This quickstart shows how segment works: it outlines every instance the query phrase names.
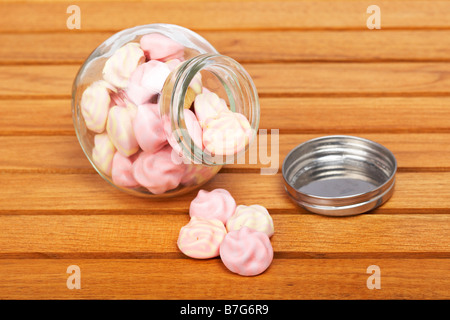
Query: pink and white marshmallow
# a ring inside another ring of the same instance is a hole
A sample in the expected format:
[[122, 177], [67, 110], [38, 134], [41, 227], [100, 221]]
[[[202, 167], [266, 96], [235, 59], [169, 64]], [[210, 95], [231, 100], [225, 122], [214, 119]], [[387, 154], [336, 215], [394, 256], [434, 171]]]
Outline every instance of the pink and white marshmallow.
[[221, 112], [217, 118], [210, 118], [205, 121], [203, 128], [203, 144], [206, 150], [212, 155], [231, 155], [236, 154], [245, 148], [249, 143], [252, 136], [251, 126], [246, 117], [239, 113], [235, 113], [230, 111], [231, 112]]
[[212, 92], [206, 92], [197, 95], [195, 99], [194, 106], [195, 113], [199, 122], [202, 127], [204, 127], [205, 123], [208, 119], [214, 119], [218, 117], [221, 112], [230, 112], [224, 99], [219, 98], [219, 96]]
[[132, 115], [127, 107], [113, 106], [109, 111], [107, 123], [106, 128], [109, 136], [112, 142], [119, 152], [126, 157], [130, 156], [135, 153], [139, 150], [139, 146], [134, 133], [132, 123]]
[[231, 271], [243, 276], [254, 276], [263, 273], [270, 265], [273, 259], [273, 249], [269, 237], [264, 233], [244, 226], [238, 230], [228, 232], [220, 246], [220, 257], [225, 266]]
[[270, 237], [274, 234], [274, 227], [273, 220], [268, 211], [265, 207], [258, 205], [252, 205], [248, 206], [244, 205], [237, 206], [234, 214], [227, 222], [226, 227], [228, 232], [241, 229], [243, 226], [248, 227], [257, 231], [263, 232]]
[[133, 124], [134, 134], [141, 149], [148, 152], [153, 153], [163, 148], [167, 143], [167, 141], [163, 125], [159, 113], [159, 106], [156, 104], [143, 104], [138, 106], [136, 116], [134, 119]]
[[112, 163], [113, 159], [116, 149], [106, 133], [102, 133], [100, 134], [96, 134], [94, 138], [94, 147], [92, 151], [92, 159], [96, 166], [103, 172], [108, 175], [111, 175]]
[[106, 81], [100, 80], [94, 82], [83, 92], [80, 104], [82, 114], [88, 129], [101, 134], [105, 129], [108, 112], [111, 102], [110, 93], [114, 94], [113, 89]]
[[161, 194], [165, 192], [176, 188], [180, 183], [185, 170], [185, 164], [178, 164], [173, 162], [171, 156], [172, 150], [171, 146], [167, 146], [155, 153], [149, 152], [141, 152], [133, 164], [132, 171], [134, 177], [138, 183], [154, 194]]
[[126, 93], [127, 97], [137, 105], [148, 103], [152, 98], [154, 96], [160, 93], [167, 78], [170, 73], [170, 69], [166, 64], [156, 60], [152, 60], [138, 66], [131, 75]]
[[236, 204], [235, 200], [232, 196], [228, 191], [224, 189], [219, 188], [213, 190], [209, 192], [205, 190], [200, 190], [197, 195], [195, 199], [191, 202], [190, 206], [189, 213], [191, 217], [198, 217], [206, 219], [217, 219], [221, 221], [226, 224], [228, 220], [234, 213], [236, 208]]
[[184, 46], [177, 42], [161, 34], [157, 33], [153, 33], [142, 36], [140, 40], [140, 45], [142, 49], [145, 53], [147, 59], [155, 60], [166, 61], [174, 59], [184, 59]]
[[103, 69], [103, 78], [111, 84], [118, 88], [125, 89], [128, 85], [129, 79], [131, 75], [139, 65], [145, 62], [145, 58], [143, 50], [140, 47], [138, 43], [128, 43], [114, 52], [114, 53], [106, 62]]
[[114, 156], [112, 161], [112, 165], [111, 176], [113, 181], [116, 185], [124, 187], [131, 188], [139, 186], [138, 182], [136, 180], [133, 175], [132, 170], [132, 166], [134, 161], [137, 157], [137, 153], [129, 157], [123, 156], [120, 152], [116, 152]]
[[181, 228], [177, 241], [177, 245], [181, 252], [190, 257], [198, 259], [207, 259], [219, 256], [219, 248], [227, 232], [222, 222], [216, 219], [205, 219], [196, 217], [192, 217], [189, 223]]

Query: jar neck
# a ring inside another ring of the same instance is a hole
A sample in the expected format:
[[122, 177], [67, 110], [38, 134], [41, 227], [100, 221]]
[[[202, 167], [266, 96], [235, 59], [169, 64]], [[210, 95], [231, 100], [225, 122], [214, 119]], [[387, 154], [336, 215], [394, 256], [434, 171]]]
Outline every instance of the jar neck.
[[[165, 130], [168, 139], [172, 145], [176, 144], [181, 151], [184, 159], [194, 163], [210, 165], [220, 165], [233, 163], [245, 153], [256, 136], [259, 124], [260, 112], [259, 101], [255, 85], [246, 70], [237, 62], [231, 58], [218, 54], [202, 54], [184, 62], [170, 74], [165, 83], [160, 99], [160, 113], [166, 124]], [[190, 84], [198, 72], [202, 72], [202, 79], [207, 74], [212, 82], [220, 86], [220, 90], [228, 101], [228, 105], [231, 111], [243, 114], [249, 121], [252, 133], [246, 148], [232, 155], [223, 156], [213, 155], [195, 144], [187, 129], [184, 114], [185, 98]]]

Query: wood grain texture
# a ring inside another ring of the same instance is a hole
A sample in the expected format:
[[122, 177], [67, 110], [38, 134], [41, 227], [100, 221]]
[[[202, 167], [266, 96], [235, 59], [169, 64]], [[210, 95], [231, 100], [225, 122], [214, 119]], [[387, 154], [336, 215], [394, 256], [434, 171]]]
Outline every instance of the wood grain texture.
[[[185, 259], [75, 259], [6, 259], [0, 261], [0, 299], [200, 299], [278, 299], [340, 299], [344, 298], [365, 299], [448, 299], [450, 295], [447, 289], [450, 284], [450, 278], [448, 274], [450, 263], [449, 259], [310, 259], [276, 259], [265, 273], [257, 277], [241, 277], [230, 273], [219, 259], [200, 261]], [[79, 266], [81, 271], [81, 290], [67, 290], [66, 283], [69, 274], [66, 273], [67, 267], [74, 264]], [[369, 290], [365, 284], [369, 276], [366, 271], [370, 265], [379, 265], [381, 272], [381, 290]], [[205, 281], [206, 274], [210, 281]]]
[[[450, 95], [450, 63], [429, 62], [429, 63], [329, 63], [303, 63], [281, 64], [277, 63], [263, 64], [243, 64], [253, 79], [258, 90], [259, 95], [264, 97], [271, 96], [281, 97], [292, 96], [369, 96], [412, 95], [428, 96], [439, 95]], [[34, 97], [39, 98], [70, 98], [73, 81], [80, 67], [69, 65], [32, 65], [27, 67], [6, 65], [0, 67], [0, 98]]]
[[[5, 215], [64, 214], [102, 214], [187, 213], [190, 203], [196, 196], [196, 191], [175, 198], [154, 200], [139, 198], [126, 194], [111, 186], [97, 174], [79, 174], [1, 173], [0, 178], [0, 192], [3, 196], [0, 200], [0, 213]], [[429, 214], [450, 214], [450, 172], [399, 172], [396, 176], [396, 183], [394, 195], [386, 204], [375, 211], [379, 213], [400, 214], [418, 213]], [[306, 213], [289, 199], [285, 191], [281, 174], [271, 175], [261, 175], [257, 173], [220, 173], [202, 188], [208, 190], [223, 188], [229, 190], [239, 204], [259, 204], [265, 206], [271, 213]]]
[[[357, 97], [271, 98], [260, 98], [261, 111], [260, 128], [268, 130], [279, 129], [281, 133], [314, 133], [327, 134], [350, 133], [358, 134], [365, 133], [441, 133], [450, 132], [450, 97]], [[75, 135], [74, 131], [71, 112], [71, 101], [67, 99], [8, 99], [4, 100], [0, 99], [0, 135]], [[284, 110], [289, 117], [278, 110]]]
[[[189, 213], [172, 215], [168, 209], [166, 214], [126, 215], [39, 215], [32, 216], [16, 215], [0, 215], [2, 230], [0, 237], [0, 258], [69, 258], [111, 258], [115, 257], [142, 258], [162, 258], [166, 257], [181, 258], [185, 257], [178, 249], [176, 244], [180, 228], [189, 222]], [[346, 258], [381, 257], [407, 258], [416, 256], [450, 258], [450, 214], [434, 215], [394, 215], [370, 214], [344, 219], [314, 215], [288, 214], [273, 214], [275, 233], [271, 241], [276, 258], [289, 257], [293, 258], [318, 257]]]
[[[96, 173], [82, 150], [75, 136], [53, 136], [0, 136], [0, 172], [19, 173]], [[402, 172], [423, 171], [450, 171], [450, 134], [411, 134], [359, 134], [358, 136], [380, 143], [392, 151], [398, 162], [398, 170]], [[274, 168], [281, 169], [282, 162], [289, 151], [299, 144], [323, 135], [319, 134], [282, 134], [278, 136], [274, 135], [264, 135], [261, 131], [255, 145], [257, 149], [256, 154], [256, 163], [250, 162], [249, 156], [245, 156], [245, 163], [226, 165], [221, 172], [247, 172], [260, 173], [259, 168]], [[24, 157], [24, 150], [28, 150], [27, 157]]]
[[[382, 61], [450, 61], [450, 30], [383, 30], [379, 32], [368, 30], [357, 31], [349, 30], [323, 31], [297, 31], [287, 30], [282, 32], [276, 31], [203, 31], [199, 33], [212, 44], [221, 54], [229, 56], [242, 63], [269, 62], [282, 62], [361, 61], [365, 62]], [[0, 64], [72, 64], [81, 65], [94, 48], [111, 36], [114, 32], [65, 32], [36, 33], [32, 34], [25, 33], [18, 36], [14, 33], [0, 33]], [[22, 50], [23, 45], [34, 50]]]
[[[213, 30], [236, 29], [243, 30], [266, 29], [367, 29], [366, 20], [370, 15], [366, 13], [368, 7], [374, 3], [370, 1], [333, 0], [307, 1], [262, 1], [142, 1], [112, 2], [107, 5], [101, 2], [86, 1], [79, 4], [83, 17], [81, 31], [116, 31], [138, 25], [160, 22], [176, 24], [195, 30]], [[66, 12], [69, 2], [17, 3], [13, 1], [7, 1], [1, 4], [1, 11], [7, 13], [0, 22], [0, 30], [17, 32], [56, 31], [67, 30], [66, 21], [69, 16]], [[434, 1], [432, 6], [427, 0], [410, 1], [406, 3], [400, 0], [380, 0], [376, 3], [383, 11], [383, 28], [448, 28], [450, 24], [447, 14], [450, 10], [450, 3], [446, 1]]]

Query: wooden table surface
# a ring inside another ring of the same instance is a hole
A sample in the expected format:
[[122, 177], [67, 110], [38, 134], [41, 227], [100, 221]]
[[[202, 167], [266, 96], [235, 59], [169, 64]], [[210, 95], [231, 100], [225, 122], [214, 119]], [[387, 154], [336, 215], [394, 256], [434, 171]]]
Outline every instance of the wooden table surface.
[[[0, 299], [383, 299], [450, 299], [450, 1], [348, 1], [192, 1], [38, 2], [3, 1], [0, 5], [0, 252]], [[311, 214], [296, 206], [285, 193], [280, 171], [274, 175], [259, 175], [261, 165], [228, 165], [204, 188], [209, 190], [219, 187], [228, 189], [239, 204], [259, 204], [267, 207], [273, 217], [276, 233], [273, 237], [274, 261], [265, 273], [256, 277], [241, 277], [228, 271], [219, 258], [203, 261], [186, 258], [175, 246], [180, 227], [189, 222], [188, 207], [196, 192], [172, 200], [156, 201], [129, 196], [108, 185], [90, 166], [75, 136], [71, 116], [71, 85], [78, 69], [92, 50], [115, 32], [128, 27], [157, 22], [173, 23], [192, 29], [207, 39], [220, 52], [241, 62], [254, 79], [261, 101], [261, 129], [280, 129], [279, 166], [291, 148], [311, 138], [331, 134], [351, 134], [375, 140], [393, 151], [399, 163], [396, 188], [391, 200], [371, 214], [342, 218], [333, 218]], [[377, 4], [381, 10], [381, 30], [369, 30], [366, 25], [367, 6]], [[69, 4], [77, 4], [81, 10], [81, 29], [69, 30], [66, 24]], [[66, 287], [68, 265], [80, 266], [82, 288], [70, 290]], [[373, 264], [380, 268], [381, 289], [367, 289], [368, 269]]]

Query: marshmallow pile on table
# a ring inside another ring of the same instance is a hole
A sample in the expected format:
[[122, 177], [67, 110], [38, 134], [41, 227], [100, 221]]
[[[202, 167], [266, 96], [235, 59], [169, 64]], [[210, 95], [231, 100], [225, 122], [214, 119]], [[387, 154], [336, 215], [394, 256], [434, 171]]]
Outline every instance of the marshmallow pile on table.
[[227, 190], [218, 188], [211, 191], [200, 190], [190, 205], [189, 212], [191, 218], [188, 224], [182, 227], [178, 235], [177, 245], [181, 252], [190, 257], [198, 259], [207, 259], [219, 256], [226, 267], [231, 271], [243, 276], [253, 276], [263, 273], [270, 265], [273, 259], [273, 249], [269, 238], [274, 234], [274, 228], [273, 221], [267, 209], [259, 205], [236, 205], [234, 198]]
[[[167, 140], [164, 123], [160, 118], [158, 100], [163, 86], [170, 72], [184, 61], [184, 46], [160, 34], [154, 33], [142, 36], [139, 43], [129, 42], [116, 51], [106, 60], [103, 70], [103, 79], [93, 82], [83, 93], [81, 100], [81, 111], [87, 128], [95, 133], [92, 158], [97, 167], [112, 179], [116, 185], [129, 188], [144, 187], [154, 194], [160, 194], [176, 188], [181, 184], [191, 182], [188, 175], [193, 175], [188, 166], [170, 160], [172, 149], [179, 151], [179, 146]], [[201, 74], [197, 73], [189, 85], [185, 99], [184, 118], [188, 132], [195, 145], [211, 155], [232, 155], [245, 148], [251, 137], [250, 123], [244, 115], [231, 111], [224, 100], [214, 93], [203, 87]]]

